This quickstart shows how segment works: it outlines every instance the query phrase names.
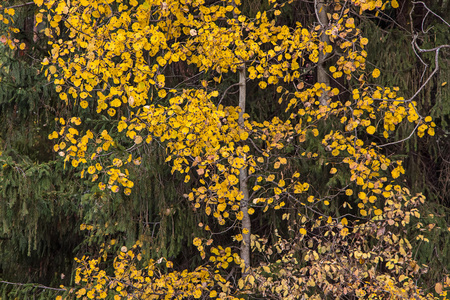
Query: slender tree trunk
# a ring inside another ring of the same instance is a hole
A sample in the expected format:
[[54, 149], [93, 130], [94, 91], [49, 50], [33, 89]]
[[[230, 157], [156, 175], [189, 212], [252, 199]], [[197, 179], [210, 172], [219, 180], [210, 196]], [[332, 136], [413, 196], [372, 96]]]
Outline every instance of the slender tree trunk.
[[[240, 209], [243, 213], [242, 226], [242, 231], [243, 239], [241, 245], [241, 253], [240, 255], [244, 262], [246, 271], [242, 274], [244, 278], [247, 274], [247, 270], [250, 266], [250, 255], [251, 233], [251, 226], [250, 217], [248, 212], [249, 194], [247, 183], [247, 167], [245, 166], [239, 169], [239, 174], [240, 190], [243, 194], [243, 198], [240, 203]], [[239, 69], [239, 102], [240, 112], [238, 121], [240, 126], [240, 128], [244, 128], [244, 119], [243, 114], [245, 113], [246, 95], [246, 84], [245, 67], [244, 63]]]
[[[316, 17], [322, 28], [321, 36], [320, 37], [320, 41], [324, 43], [330, 44], [329, 39], [325, 32], [328, 25], [328, 22], [326, 0], [315, 0], [315, 7]], [[330, 79], [326, 71], [325, 65], [325, 61], [328, 55], [323, 53], [323, 50], [319, 50], [319, 55], [317, 71], [317, 83], [323, 83], [327, 86], [330, 86]], [[327, 92], [323, 91], [322, 95], [318, 98], [321, 105], [326, 105], [329, 98]]]

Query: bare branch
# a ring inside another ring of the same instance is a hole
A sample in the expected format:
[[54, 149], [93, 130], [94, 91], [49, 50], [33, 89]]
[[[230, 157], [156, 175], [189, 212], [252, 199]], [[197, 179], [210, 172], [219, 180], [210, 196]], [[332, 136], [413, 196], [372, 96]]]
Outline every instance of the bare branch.
[[5, 281], [0, 281], [0, 283], [7, 284], [7, 285], [24, 286], [31, 286], [34, 288], [44, 289], [48, 290], [61, 291], [66, 291], [66, 289], [62, 288], [56, 288], [45, 286], [40, 284], [24, 283], [17, 283]]
[[27, 2], [22, 4], [16, 5], [15, 5], [7, 7], [8, 8], [18, 8], [30, 5], [32, 5], [35, 3], [33, 2]]
[[420, 123], [417, 123], [415, 127], [411, 132], [409, 136], [401, 140], [396, 141], [381, 145], [376, 146], [378, 147], [385, 147], [387, 146], [396, 144], [401, 143], [411, 138], [417, 129], [419, 127]]
[[[427, 10], [427, 16], [429, 12], [430, 13], [439, 19], [443, 22], [448, 26], [450, 27], [450, 24], [447, 22], [441, 17], [437, 14], [435, 13], [429, 8], [428, 7], [424, 2], [420, 1], [415, 1], [411, 2], [415, 5], [416, 4], [422, 4]], [[413, 8], [414, 10], [414, 7]], [[426, 16], [425, 17], [426, 19]]]

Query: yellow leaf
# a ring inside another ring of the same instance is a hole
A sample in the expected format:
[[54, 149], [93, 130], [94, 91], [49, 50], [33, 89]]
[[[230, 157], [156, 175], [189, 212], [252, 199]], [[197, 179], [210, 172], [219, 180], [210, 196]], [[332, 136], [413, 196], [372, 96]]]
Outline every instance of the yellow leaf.
[[201, 297], [202, 293], [203, 292], [199, 289], [196, 289], [193, 293], [194, 298], [199, 299]]
[[[117, 98], [116, 98], [112, 101], [111, 101], [110, 105], [114, 107], [120, 107], [122, 104], [121, 100]], [[83, 97], [83, 95], [82, 95], [83, 93], [82, 94], [81, 92], [80, 97], [84, 98]], [[83, 94], [86, 94], [85, 97], [86, 98], [87, 96], [87, 93], [85, 93]]]
[[240, 289], [243, 289], [244, 285], [244, 281], [241, 277], [238, 282], [238, 285]]
[[441, 85], [442, 87], [446, 85], [447, 83], [448, 82], [443, 82]]
[[219, 94], [219, 92], [217, 91], [213, 91], [213, 92], [209, 94], [213, 97], [217, 97]]
[[382, 210], [380, 209], [376, 209], [374, 212], [375, 215], [378, 216], [382, 214]]
[[88, 173], [91, 174], [95, 173], [96, 169], [94, 166], [90, 166], [88, 169]]
[[372, 73], [372, 77], [374, 78], [378, 78], [380, 75], [380, 70], [376, 68], [375, 68]]
[[367, 127], [366, 131], [368, 132], [366, 133], [373, 134], [374, 134], [376, 130], [377, 129], [373, 126], [368, 126], [370, 127]]
[[158, 95], [161, 99], [162, 98], [166, 97], [167, 93], [166, 90], [162, 89], [160, 91], [159, 89]]
[[212, 290], [209, 295], [210, 298], [214, 298], [217, 297], [217, 292], [214, 290]]
[[392, 0], [391, 2], [391, 6], [394, 8], [398, 8], [399, 6], [399, 2], [398, 4], [397, 0]]
[[299, 230], [300, 234], [305, 235], [307, 234], [307, 232], [305, 228], [302, 228]]
[[4, 12], [10, 15], [10, 16], [14, 16], [15, 14], [15, 10], [12, 8], [7, 9], [3, 10], [6, 11]]
[[344, 228], [340, 231], [340, 235], [344, 237], [348, 235], [349, 233], [348, 228]]
[[220, 211], [220, 212], [225, 210], [227, 205], [226, 203], [222, 203], [217, 206], [217, 210]]
[[82, 296], [86, 294], [86, 289], [82, 288], [83, 289], [81, 289], [76, 293], [80, 296]]
[[240, 133], [240, 139], [244, 141], [245, 139], [246, 141], [248, 137], [248, 133], [244, 131]]

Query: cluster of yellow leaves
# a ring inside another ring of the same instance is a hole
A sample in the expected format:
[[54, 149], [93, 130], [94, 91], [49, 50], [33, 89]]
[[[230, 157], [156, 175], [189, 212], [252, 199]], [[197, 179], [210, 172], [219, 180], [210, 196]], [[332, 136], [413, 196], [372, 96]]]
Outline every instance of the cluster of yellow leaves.
[[[116, 132], [122, 132], [137, 145], [145, 141], [149, 144], [154, 137], [167, 141], [170, 154], [175, 155], [173, 171], [189, 174], [190, 166], [185, 157], [195, 157], [194, 164], [200, 159], [198, 174], [208, 178], [210, 170], [205, 165], [212, 164], [220, 170], [223, 176], [210, 176], [216, 189], [227, 190], [226, 195], [215, 191], [218, 198], [229, 199], [231, 208], [238, 194], [232, 187], [238, 183], [236, 177], [239, 167], [249, 167], [251, 174], [255, 164], [249, 155], [245, 160], [240, 155], [248, 151], [248, 147], [237, 152], [234, 144], [247, 139], [256, 126], [262, 133], [274, 128], [277, 118], [266, 124], [249, 123], [243, 128], [238, 128], [237, 121], [238, 111], [234, 108], [214, 105], [212, 99], [219, 96], [216, 90], [210, 93], [203, 90], [183, 91], [181, 95], [171, 97], [169, 107], [156, 107], [149, 103], [149, 93], [163, 99], [170, 93], [178, 93], [176, 89], [167, 88], [163, 70], [168, 65], [183, 62], [196, 66], [200, 72], [214, 70], [218, 75], [213, 79], [219, 83], [224, 73], [236, 71], [243, 62], [247, 62], [250, 79], [259, 80], [260, 88], [301, 79], [301, 64], [307, 59], [313, 63], [318, 61], [319, 52], [331, 53], [334, 47], [319, 40], [320, 26], [309, 30], [298, 24], [296, 28], [275, 25], [266, 12], [260, 12], [252, 19], [242, 15], [235, 4], [205, 6], [201, 0], [194, 3], [147, 1], [140, 4], [136, 2], [125, 5], [119, 1], [117, 14], [111, 10], [111, 6], [99, 1], [50, 1], [36, 3], [44, 8], [38, 14], [38, 21], [45, 17], [49, 23], [46, 34], [51, 37], [59, 36], [59, 24], [63, 22], [70, 32], [71, 41], [54, 40], [51, 59], [44, 64], [51, 64], [46, 71], [48, 78], [56, 83], [61, 99], [67, 102], [69, 98], [83, 108], [94, 107], [99, 114], [105, 111], [113, 118], [122, 107], [128, 107], [128, 116], [121, 116]], [[353, 90], [355, 103], [333, 103], [320, 107], [316, 98], [327, 92], [329, 96], [338, 95], [340, 91], [317, 83], [310, 88], [301, 83], [295, 93], [285, 90], [280, 100], [289, 99], [289, 107], [303, 106], [291, 116], [307, 116], [306, 123], [323, 118], [330, 113], [340, 114], [348, 132], [363, 124], [369, 133], [375, 133], [372, 124], [374, 104], [368, 87]], [[356, 27], [354, 18], [350, 17], [348, 8], [340, 12], [341, 6], [336, 4], [330, 28], [325, 32], [343, 54], [330, 70], [335, 78], [346, 75], [348, 79], [359, 70], [364, 71], [366, 53], [363, 49], [368, 42]], [[64, 126], [58, 134], [65, 139], [55, 149], [75, 166], [89, 164], [84, 168], [92, 175], [102, 167], [84, 157], [87, 141], [92, 140], [99, 145], [96, 150], [97, 155], [115, 145], [109, 132], [104, 131], [94, 139], [91, 131], [75, 142], [76, 130], [64, 131]], [[113, 168], [134, 160], [130, 157], [125, 161], [118, 161], [102, 171], [110, 177], [107, 185], [99, 183], [100, 189], [109, 188], [116, 193], [122, 185], [128, 195], [133, 184], [127, 179], [127, 169]], [[293, 134], [293, 126], [288, 120], [282, 133], [274, 133], [280, 139]], [[391, 132], [396, 120], [386, 113], [385, 124]], [[295, 129], [301, 140], [305, 138], [306, 130], [297, 124]], [[374, 5], [361, 5], [363, 10], [381, 7], [380, 3], [374, 1]], [[226, 159], [231, 167], [227, 171], [218, 158]], [[418, 129], [421, 136], [426, 129], [433, 127], [422, 124]], [[67, 153], [63, 151], [68, 139], [73, 144]], [[383, 102], [379, 109], [392, 110], [391, 106]], [[223, 118], [228, 122], [225, 126], [217, 126]], [[365, 111], [371, 115], [366, 119], [360, 119]], [[219, 25], [223, 18], [227, 19], [226, 26]], [[358, 80], [364, 85], [363, 72]], [[393, 96], [386, 88], [383, 95]], [[285, 88], [278, 86], [277, 92], [282, 93]], [[272, 143], [275, 147], [282, 148], [282, 144]], [[177, 40], [182, 36], [188, 37], [181, 42]], [[261, 134], [260, 138], [264, 140], [268, 134]], [[403, 113], [412, 114], [411, 110], [403, 110]], [[211, 204], [218, 204], [213, 198]], [[191, 175], [186, 175], [187, 182]], [[197, 14], [201, 17], [193, 18]]]
[[19, 29], [13, 26], [14, 22], [15, 10], [13, 7], [7, 7], [3, 5], [5, 4], [0, 4], [0, 28], [4, 26], [7, 27], [7, 30], [2, 30], [2, 34], [0, 37], [0, 42], [5, 45], [8, 45], [10, 49], [18, 49], [22, 50], [26, 47], [25, 43], [21, 43], [19, 39], [13, 38], [13, 34], [19, 32]]
[[[381, 11], [385, 9], [388, 4], [390, 4], [393, 8], [397, 8], [399, 5], [397, 1], [397, 0], [388, 1], [376, 0], [363, 1], [359, 0], [353, 0], [351, 1], [355, 6], [360, 7], [360, 14], [362, 11], [369, 10], [373, 10], [377, 9]], [[379, 11], [378, 12], [377, 10], [376, 15], [378, 15]]]
[[[138, 241], [129, 249], [123, 245], [113, 261], [113, 274], [108, 274], [102, 267], [101, 261], [106, 259], [106, 255], [96, 259], [83, 256], [81, 259], [76, 259], [78, 266], [75, 273], [75, 284], [83, 286], [75, 292], [70, 289], [68, 298], [75, 294], [76, 298], [91, 299], [104, 299], [109, 296], [116, 300], [123, 299], [181, 299], [192, 298], [197, 299], [204, 297], [223, 299], [238, 299], [231, 295], [231, 290], [228, 282], [219, 274], [217, 269], [216, 273], [206, 266], [201, 266], [192, 271], [184, 270], [180, 272], [173, 270], [173, 263], [164, 258], [148, 261], [145, 267], [139, 267], [142, 258], [140, 248], [142, 244]], [[60, 295], [57, 299], [63, 299]], [[100, 254], [106, 250], [102, 249]]]
[[[129, 173], [128, 169], [123, 167], [132, 162], [135, 166], [140, 164], [140, 157], [133, 160], [131, 154], [123, 159], [114, 158], [111, 165], [110, 164], [105, 171], [103, 165], [99, 159], [100, 156], [103, 156], [102, 152], [108, 151], [110, 147], [116, 145], [112, 138], [105, 129], [98, 136], [94, 137], [94, 133], [90, 130], [87, 130], [84, 135], [80, 137], [80, 132], [75, 128], [81, 124], [81, 119], [78, 117], [72, 117], [67, 122], [62, 118], [57, 119], [61, 125], [59, 132], [55, 131], [49, 134], [49, 139], [57, 139], [58, 141], [52, 149], [64, 158], [65, 162], [70, 161], [71, 165], [76, 169], [80, 164], [84, 165], [81, 174], [82, 179], [89, 174], [94, 183], [102, 173], [108, 176], [108, 183], [98, 182], [99, 189], [104, 191], [106, 187], [114, 192], [119, 192], [119, 186], [123, 186], [125, 195], [130, 195], [134, 183], [128, 179]], [[90, 154], [88, 148], [92, 149]], [[90, 141], [94, 141], [91, 145]]]

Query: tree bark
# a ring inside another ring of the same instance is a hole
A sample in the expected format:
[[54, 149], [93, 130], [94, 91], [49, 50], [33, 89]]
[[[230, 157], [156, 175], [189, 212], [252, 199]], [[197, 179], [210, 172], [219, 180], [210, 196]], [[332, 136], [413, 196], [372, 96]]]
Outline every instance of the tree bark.
[[[251, 235], [251, 227], [250, 216], [248, 212], [249, 194], [247, 183], [247, 166], [244, 165], [243, 167], [239, 169], [239, 176], [240, 190], [243, 194], [243, 198], [240, 203], [240, 209], [243, 213], [242, 226], [242, 233], [243, 239], [241, 245], [241, 251], [240, 255], [244, 262], [245, 266], [245, 270], [242, 277], [244, 277], [247, 275], [247, 271], [250, 266], [250, 257]], [[243, 116], [245, 112], [246, 98], [246, 87], [245, 64], [243, 64], [239, 69], [239, 102], [240, 112], [238, 122], [241, 129], [245, 128]]]
[[[326, 0], [315, 0], [315, 8], [316, 16], [322, 28], [320, 37], [320, 41], [324, 43], [331, 44], [329, 39], [325, 32], [328, 25], [328, 19], [326, 9]], [[326, 71], [325, 65], [325, 61], [328, 55], [323, 53], [323, 50], [319, 50], [319, 54], [317, 70], [317, 83], [323, 83], [327, 86], [330, 86], [330, 79]], [[320, 105], [327, 105], [328, 99], [329, 99], [328, 94], [325, 90], [322, 90], [322, 94], [319, 98]]]

